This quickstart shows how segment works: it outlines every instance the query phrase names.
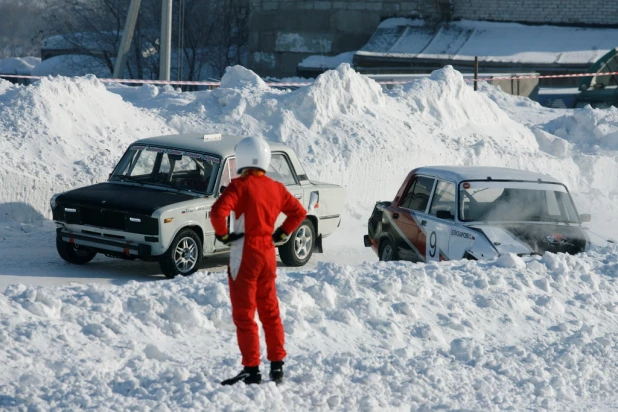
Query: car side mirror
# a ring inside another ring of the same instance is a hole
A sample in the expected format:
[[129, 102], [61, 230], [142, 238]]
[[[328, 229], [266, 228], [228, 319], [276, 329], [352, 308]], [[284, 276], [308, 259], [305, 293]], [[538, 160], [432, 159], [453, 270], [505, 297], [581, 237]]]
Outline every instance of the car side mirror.
[[224, 192], [224, 190], [228, 187], [223, 185], [222, 185], [219, 190], [219, 192], [220, 194]]
[[579, 217], [581, 222], [583, 223], [590, 222], [591, 220], [591, 214], [580, 214]]
[[438, 210], [436, 213], [436, 217], [440, 219], [450, 220], [454, 220], [454, 216], [450, 211], [446, 210]]

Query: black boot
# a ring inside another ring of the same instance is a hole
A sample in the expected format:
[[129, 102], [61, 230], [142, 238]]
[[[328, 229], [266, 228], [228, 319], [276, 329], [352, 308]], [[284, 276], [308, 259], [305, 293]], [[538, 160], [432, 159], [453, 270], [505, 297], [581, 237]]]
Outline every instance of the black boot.
[[269, 374], [270, 380], [274, 382], [278, 385], [283, 382], [284, 373], [283, 372], [283, 368], [284, 362], [282, 361], [274, 361], [276, 362], [271, 362], [271, 369]]
[[235, 377], [221, 382], [222, 385], [233, 385], [241, 381], [247, 384], [260, 384], [262, 379], [260, 371], [258, 366], [253, 367], [246, 367]]

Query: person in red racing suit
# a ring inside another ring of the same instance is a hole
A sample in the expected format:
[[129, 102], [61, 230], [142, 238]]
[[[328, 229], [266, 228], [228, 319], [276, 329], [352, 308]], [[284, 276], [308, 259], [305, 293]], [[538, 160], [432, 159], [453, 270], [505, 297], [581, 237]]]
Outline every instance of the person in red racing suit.
[[[260, 345], [257, 325], [254, 319], [256, 308], [264, 331], [267, 349], [267, 357], [271, 364], [270, 379], [280, 384], [283, 378], [283, 360], [287, 354], [284, 348], [284, 332], [280, 315], [275, 283], [277, 267], [274, 242], [285, 240], [301, 223], [307, 214], [301, 204], [282, 184], [271, 179], [265, 173], [270, 162], [270, 148], [264, 139], [245, 138], [235, 148], [238, 172], [241, 176], [233, 180], [212, 207], [210, 216], [217, 240], [231, 245], [228, 274], [233, 320], [237, 329], [237, 338], [242, 356], [243, 371], [235, 377], [221, 382], [225, 386], [242, 381], [246, 383], [261, 383], [260, 364]], [[286, 218], [282, 225], [273, 233], [275, 222], [280, 213], [284, 213]], [[228, 233], [226, 219], [233, 212], [233, 233]]]

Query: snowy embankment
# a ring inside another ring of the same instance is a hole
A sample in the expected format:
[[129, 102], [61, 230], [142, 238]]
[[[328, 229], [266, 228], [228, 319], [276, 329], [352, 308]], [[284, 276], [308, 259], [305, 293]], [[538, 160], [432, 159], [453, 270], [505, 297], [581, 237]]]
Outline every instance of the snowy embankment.
[[[105, 86], [92, 77], [45, 79], [30, 87], [18, 86], [0, 80], [0, 133], [7, 137], [0, 142], [0, 149], [9, 155], [0, 169], [0, 189], [2, 203], [13, 202], [14, 206], [0, 216], [24, 222], [22, 205], [32, 208], [42, 216], [50, 218], [48, 200], [53, 193], [104, 180], [129, 143], [141, 137], [178, 132], [222, 132], [244, 135], [256, 135], [289, 144], [299, 153], [311, 178], [343, 184], [348, 190], [348, 208], [351, 216], [364, 218], [376, 200], [391, 199], [405, 176], [412, 167], [437, 164], [505, 166], [543, 172], [562, 180], [573, 192], [584, 194], [582, 212], [593, 212], [594, 228], [607, 229], [607, 220], [615, 228], [618, 223], [613, 212], [618, 184], [618, 164], [615, 145], [618, 122], [603, 111], [591, 109], [571, 110], [563, 116], [553, 109], [521, 106], [522, 101], [487, 87], [484, 93], [475, 93], [457, 72], [447, 67], [427, 77], [386, 92], [373, 81], [342, 65], [336, 70], [325, 72], [313, 85], [293, 91], [272, 90], [255, 74], [241, 67], [232, 68], [222, 80], [221, 88], [205, 92], [182, 93], [172, 88]], [[586, 133], [586, 117], [600, 119], [592, 135]], [[534, 125], [517, 118], [531, 112], [535, 112]], [[605, 206], [588, 204], [584, 201], [589, 193]]]
[[151, 283], [133, 282], [122, 287], [103, 285], [78, 285], [52, 288], [12, 286], [0, 298], [3, 327], [0, 332], [2, 372], [1, 407], [125, 409], [164, 410], [182, 408], [206, 409], [321, 410], [389, 410], [444, 409], [484, 410], [525, 409], [590, 410], [594, 406], [615, 404], [618, 387], [618, 351], [618, 256], [592, 254], [575, 256], [549, 254], [534, 258], [504, 256], [492, 264], [461, 261], [436, 264], [384, 263], [350, 266], [319, 264], [315, 270], [282, 272], [277, 280], [287, 335], [289, 379], [285, 385], [220, 387], [219, 379], [233, 375], [239, 367], [225, 276], [200, 272], [192, 277]]
[[[437, 264], [367, 263], [351, 266], [325, 262], [300, 272], [281, 269], [278, 278], [289, 353], [287, 385], [221, 388], [217, 382], [238, 372], [239, 362], [225, 278], [202, 270], [194, 276], [170, 281], [48, 286], [9, 285], [0, 298], [0, 407], [18, 410], [26, 408], [168, 409], [199, 409], [340, 410], [470, 409], [474, 410], [527, 409], [587, 410], [616, 405], [618, 322], [618, 262], [615, 251], [577, 256], [553, 255], [524, 259], [508, 255], [495, 262], [449, 262]], [[54, 193], [104, 180], [129, 143], [141, 137], [180, 132], [228, 133], [259, 136], [289, 144], [298, 152], [310, 177], [347, 186], [347, 205], [341, 230], [325, 241], [326, 254], [314, 256], [318, 262], [330, 253], [333, 261], [376, 259], [361, 243], [373, 202], [392, 198], [410, 168], [438, 164], [508, 166], [547, 173], [564, 181], [574, 193], [580, 211], [593, 213], [592, 229], [616, 238], [618, 203], [617, 111], [592, 109], [560, 110], [542, 108], [527, 99], [509, 96], [485, 85], [476, 94], [451, 67], [436, 71], [432, 76], [388, 91], [344, 65], [319, 77], [313, 85], [293, 91], [270, 89], [253, 73], [241, 67], [230, 68], [218, 90], [183, 93], [172, 88], [105, 86], [93, 77], [44, 79], [28, 87], [0, 81], [0, 151], [5, 155], [0, 168], [0, 266], [35, 277], [50, 271], [60, 278], [71, 269], [55, 256], [48, 200]], [[44, 257], [27, 254], [36, 239], [37, 249]], [[121, 268], [102, 258], [96, 265]], [[84, 278], [90, 276], [91, 265], [83, 267]]]

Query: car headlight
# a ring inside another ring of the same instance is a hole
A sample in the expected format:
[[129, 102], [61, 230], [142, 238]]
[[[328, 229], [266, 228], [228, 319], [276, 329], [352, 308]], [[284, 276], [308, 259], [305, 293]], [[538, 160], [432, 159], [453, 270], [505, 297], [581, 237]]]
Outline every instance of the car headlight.
[[53, 211], [55, 209], [57, 205], [56, 200], [58, 196], [60, 196], [61, 193], [58, 193], [53, 195], [50, 200], [50, 204]]

